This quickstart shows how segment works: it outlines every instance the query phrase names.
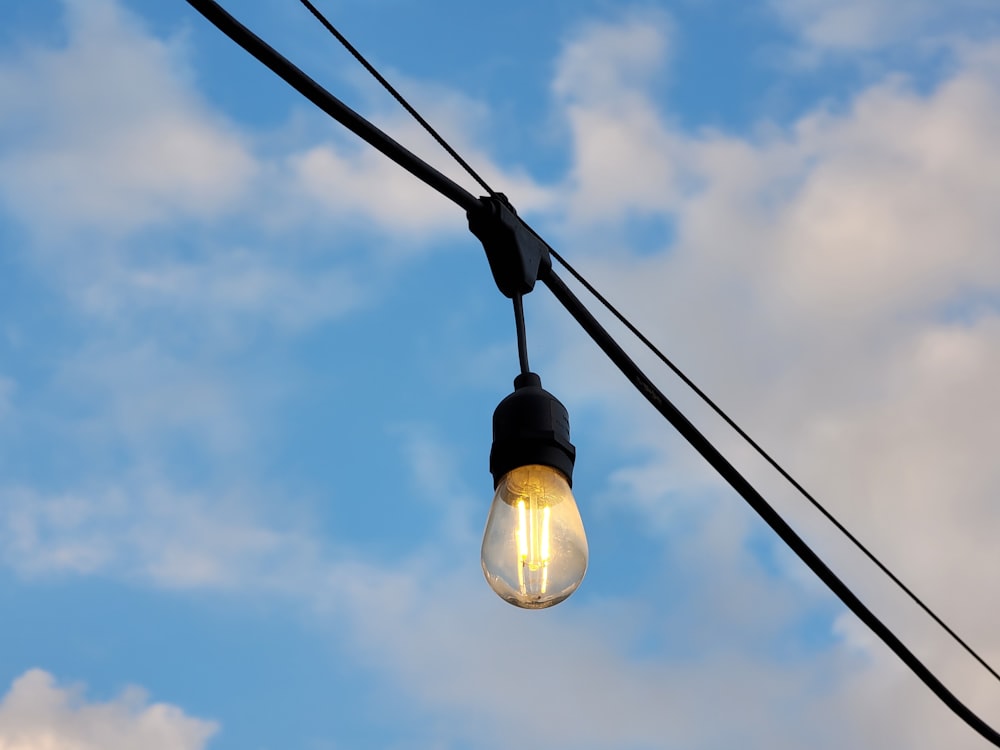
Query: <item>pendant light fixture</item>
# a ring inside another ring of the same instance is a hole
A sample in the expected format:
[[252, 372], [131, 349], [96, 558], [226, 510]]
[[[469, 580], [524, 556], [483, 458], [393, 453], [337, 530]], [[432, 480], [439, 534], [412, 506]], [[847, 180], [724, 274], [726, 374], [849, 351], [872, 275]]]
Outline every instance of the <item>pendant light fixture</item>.
[[588, 546], [580, 514], [571, 489], [575, 450], [570, 440], [568, 411], [556, 397], [542, 388], [540, 377], [529, 370], [522, 297], [533, 288], [537, 275], [551, 267], [546, 245], [528, 231], [502, 195], [482, 199], [483, 209], [469, 212], [470, 229], [483, 242], [495, 280], [502, 293], [513, 300], [521, 373], [514, 379], [514, 391], [501, 401], [493, 414], [493, 441], [489, 462], [495, 491], [484, 533], [481, 558], [483, 572], [491, 588], [504, 600], [521, 608], [542, 609], [563, 601], [579, 587], [588, 566]]
[[575, 450], [569, 439], [568, 412], [553, 395], [542, 388], [539, 376], [527, 371], [514, 380], [515, 390], [498, 405], [493, 418], [493, 444], [490, 456], [490, 469], [494, 479], [495, 493], [484, 532], [481, 563], [487, 582], [500, 597], [518, 607], [536, 609], [548, 607], [563, 601], [579, 587], [587, 568], [588, 547], [583, 525], [571, 488]]

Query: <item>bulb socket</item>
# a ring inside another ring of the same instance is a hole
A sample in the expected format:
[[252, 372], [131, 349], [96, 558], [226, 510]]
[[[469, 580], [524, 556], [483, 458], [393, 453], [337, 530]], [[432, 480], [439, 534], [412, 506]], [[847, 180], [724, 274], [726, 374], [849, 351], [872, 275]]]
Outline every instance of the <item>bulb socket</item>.
[[522, 373], [514, 379], [515, 390], [500, 402], [493, 415], [493, 441], [490, 457], [490, 467], [495, 489], [503, 476], [513, 469], [534, 464], [549, 466], [562, 472], [571, 486], [576, 451], [570, 440], [568, 411], [559, 400], [541, 387], [540, 377], [534, 373]]

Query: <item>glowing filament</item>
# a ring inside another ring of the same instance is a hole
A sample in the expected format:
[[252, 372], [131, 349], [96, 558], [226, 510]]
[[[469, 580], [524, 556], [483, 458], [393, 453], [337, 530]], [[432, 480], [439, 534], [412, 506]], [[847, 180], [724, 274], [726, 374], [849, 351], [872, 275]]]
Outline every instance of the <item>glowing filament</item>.
[[529, 497], [527, 501], [523, 498], [517, 500], [518, 525], [515, 532], [518, 554], [518, 581], [522, 594], [527, 593], [525, 577], [540, 576], [537, 586], [540, 594], [546, 593], [548, 582], [548, 567], [550, 560], [550, 524], [551, 508], [547, 505], [540, 509], [534, 497]]

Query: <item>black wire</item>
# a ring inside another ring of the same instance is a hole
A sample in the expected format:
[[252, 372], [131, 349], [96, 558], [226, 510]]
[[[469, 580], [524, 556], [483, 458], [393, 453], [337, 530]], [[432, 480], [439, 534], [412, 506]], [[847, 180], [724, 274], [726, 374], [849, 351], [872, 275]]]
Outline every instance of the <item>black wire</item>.
[[457, 161], [479, 184], [491, 197], [496, 195], [490, 187], [478, 174], [444, 139], [366, 59], [362, 55], [332, 24], [309, 0], [299, 0], [312, 14], [358, 61], [397, 101], [438, 143], [443, 149]]
[[[751, 506], [778, 535], [854, 614], [900, 658], [922, 682], [958, 716], [993, 745], [1000, 747], [1000, 735], [955, 697], [857, 597], [822, 561], [752, 486], [650, 381], [548, 266], [543, 266], [540, 276], [556, 297], [637, 389]], [[334, 97], [231, 16], [214, 0], [186, 0], [213, 24], [325, 112], [429, 186], [448, 197], [467, 211], [480, 202], [451, 180], [425, 163]], [[566, 262], [549, 248], [561, 263]]]
[[528, 359], [526, 336], [523, 308], [523, 298], [521, 294], [514, 294], [513, 299], [519, 360], [521, 374], [528, 374], [530, 370]]
[[963, 639], [932, 610], [835, 517], [761, 446], [664, 354], [578, 272], [554, 250], [550, 249], [551, 255], [599, 302], [610, 312], [731, 428], [786, 480], [883, 573], [895, 584], [926, 614], [938, 625], [977, 662], [996, 679], [1000, 682], [1000, 675]]
[[714, 446], [666, 397], [639, 368], [551, 269], [542, 279], [557, 299], [637, 389], [654, 407], [752, 508], [828, 588], [947, 706], [973, 729], [995, 746], [1000, 747], [1000, 734], [958, 699], [853, 592], [822, 560], [765, 499]]
[[425, 184], [453, 202], [465, 211], [481, 206], [481, 201], [460, 185], [422, 160], [334, 96], [231, 15], [215, 0], [187, 0], [187, 2], [222, 32], [322, 111]]

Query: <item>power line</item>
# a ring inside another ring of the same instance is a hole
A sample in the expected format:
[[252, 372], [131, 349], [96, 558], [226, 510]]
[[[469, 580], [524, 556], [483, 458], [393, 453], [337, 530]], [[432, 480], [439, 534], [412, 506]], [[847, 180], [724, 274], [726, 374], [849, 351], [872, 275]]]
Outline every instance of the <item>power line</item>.
[[463, 187], [421, 159], [345, 104], [236, 19], [214, 0], [188, 0], [186, 1], [228, 37], [325, 113], [408, 172], [466, 211], [480, 205], [480, 200]]
[[358, 61], [434, 139], [450, 155], [469, 173], [490, 196], [495, 196], [494, 192], [490, 187], [477, 173], [416, 110], [346, 38], [309, 0], [299, 0], [315, 17]]

